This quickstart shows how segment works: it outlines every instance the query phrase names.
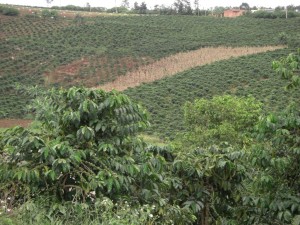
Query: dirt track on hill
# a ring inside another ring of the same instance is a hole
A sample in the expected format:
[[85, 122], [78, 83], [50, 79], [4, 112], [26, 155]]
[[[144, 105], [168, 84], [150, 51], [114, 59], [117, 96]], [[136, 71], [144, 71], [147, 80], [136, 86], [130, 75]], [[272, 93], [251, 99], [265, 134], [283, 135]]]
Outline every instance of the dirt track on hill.
[[102, 89], [108, 91], [115, 89], [115, 90], [122, 91], [130, 87], [138, 86], [144, 83], [147, 83], [164, 78], [165, 77], [171, 76], [189, 69], [199, 66], [201, 66], [212, 63], [217, 61], [224, 60], [234, 57], [239, 57], [241, 56], [255, 54], [263, 52], [272, 51], [279, 49], [285, 48], [285, 46], [265, 46], [263, 47], [211, 47], [203, 48], [196, 50], [188, 52], [180, 53], [164, 58], [151, 64], [146, 65], [139, 68], [135, 71], [130, 72], [123, 76], [118, 77], [115, 81], [107, 83], [103, 85], [95, 87], [95, 89], [101, 88]]
[[17, 119], [0, 119], [0, 128], [8, 128], [12, 127], [17, 126], [27, 127], [32, 121], [33, 120]]

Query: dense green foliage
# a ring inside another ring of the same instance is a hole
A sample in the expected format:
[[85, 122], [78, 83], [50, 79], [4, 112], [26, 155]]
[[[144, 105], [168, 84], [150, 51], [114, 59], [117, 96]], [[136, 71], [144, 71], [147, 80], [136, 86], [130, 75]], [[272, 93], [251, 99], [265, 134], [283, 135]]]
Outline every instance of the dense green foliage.
[[299, 103], [300, 95], [299, 91], [290, 93], [284, 89], [285, 83], [280, 77], [275, 75], [269, 63], [288, 54], [291, 50], [280, 50], [272, 52], [258, 54], [254, 56], [246, 56], [236, 59], [232, 59], [192, 69], [168, 78], [138, 87], [130, 89], [125, 91], [130, 97], [142, 103], [150, 113], [150, 121], [152, 126], [148, 132], [157, 134], [167, 137], [174, 137], [176, 132], [186, 129], [182, 119], [184, 115], [183, 105], [188, 101], [193, 101], [197, 98], [205, 98], [209, 99], [216, 95], [221, 95], [225, 93], [240, 96], [246, 96], [251, 95], [263, 103], [264, 110], [272, 110], [277, 111], [283, 109], [293, 100]]
[[[127, 200], [133, 209], [138, 209], [144, 205], [151, 204], [150, 208], [145, 206], [147, 210], [152, 209], [155, 218], [150, 217], [144, 218], [142, 212], [139, 225], [144, 221], [155, 221], [164, 224], [171, 224], [170, 220], [176, 220], [178, 224], [189, 224], [195, 218], [189, 209], [177, 204], [168, 191], [181, 185], [177, 178], [166, 177], [167, 172], [163, 171], [168, 166], [165, 158], [159, 153], [159, 149], [155, 147], [147, 149], [144, 142], [136, 137], [136, 133], [148, 126], [146, 112], [138, 105], [133, 103], [124, 95], [114, 92], [95, 91], [77, 88], [73, 88], [65, 90], [47, 92], [42, 98], [37, 98], [34, 105], [39, 126], [37, 130], [18, 127], [6, 130], [0, 140], [0, 198], [6, 210], [23, 206], [27, 211], [26, 215], [31, 212], [25, 204], [32, 200], [34, 204], [43, 204], [42, 207], [50, 207], [50, 212], [55, 220], [62, 214], [66, 217], [61, 220], [71, 217], [89, 216], [87, 213], [76, 215], [77, 207], [85, 207], [93, 211], [91, 220], [103, 223], [112, 218], [113, 213], [119, 214], [118, 207], [112, 207], [106, 212], [102, 209], [107, 214], [108, 218], [97, 215], [100, 206], [107, 198], [107, 204], [115, 203], [122, 204]], [[47, 219], [44, 210], [39, 213], [38, 219]], [[49, 198], [49, 202], [39, 203], [40, 198]], [[131, 219], [130, 215], [123, 215], [123, 222]], [[67, 202], [85, 203], [87, 205], [71, 205]], [[32, 216], [29, 221], [37, 222]], [[57, 208], [53, 208], [54, 202], [58, 204]], [[59, 212], [64, 209], [63, 213]]]
[[[299, 104], [294, 104], [281, 113], [258, 117], [261, 113], [261, 104], [252, 97], [219, 96], [209, 100], [202, 99], [185, 104], [185, 120], [187, 128], [188, 140], [185, 135], [177, 137], [173, 148], [148, 146], [136, 136], [137, 132], [148, 126], [146, 113], [140, 106], [132, 102], [124, 95], [114, 92], [93, 91], [81, 88], [72, 88], [68, 90], [54, 90], [35, 100], [34, 107], [40, 126], [36, 130], [17, 127], [6, 131], [0, 135], [1, 170], [0, 183], [0, 194], [2, 209], [17, 212], [12, 217], [5, 213], [0, 219], [3, 224], [55, 224], [59, 223], [74, 224], [79, 220], [84, 224], [193, 224], [278, 224], [299, 224], [300, 207], [299, 190], [299, 131], [300, 123]], [[281, 69], [289, 69], [287, 64]]]
[[[36, 224], [47, 221], [51, 224], [69, 219], [71, 224], [78, 219], [95, 223], [110, 224], [106, 221], [114, 221], [128, 224], [136, 220], [136, 224], [189, 224], [196, 220], [205, 224], [224, 221], [228, 219], [238, 219], [236, 213], [231, 210], [239, 201], [235, 196], [241, 191], [240, 187], [246, 175], [245, 167], [241, 164], [244, 153], [228, 146], [183, 151], [179, 149], [160, 148], [153, 146], [148, 146], [135, 136], [137, 132], [148, 126], [146, 114], [140, 106], [133, 103], [124, 95], [113, 92], [94, 91], [80, 88], [65, 90], [47, 92], [43, 97], [37, 98], [34, 105], [39, 126], [36, 130], [17, 127], [5, 131], [1, 136], [0, 195], [4, 209], [17, 210], [20, 223], [25, 222]], [[133, 219], [130, 214], [144, 208], [148, 215], [142, 213]], [[38, 207], [42, 207], [40, 211], [34, 211]], [[128, 214], [121, 213], [125, 210]], [[112, 218], [117, 214], [117, 219]]]
[[289, 107], [281, 113], [271, 114], [261, 119], [257, 126], [257, 138], [259, 143], [252, 146], [251, 165], [256, 169], [252, 181], [251, 195], [245, 198], [245, 202], [249, 207], [250, 211], [254, 210], [253, 221], [267, 223], [271, 221], [275, 223], [291, 223], [293, 217], [300, 214], [300, 203], [299, 192], [300, 188], [299, 177], [300, 137], [299, 139], [300, 117], [299, 104]]
[[55, 20], [50, 18], [28, 17], [15, 18], [1, 22], [0, 53], [0, 102], [6, 116], [17, 117], [24, 115], [24, 107], [27, 103], [28, 96], [18, 93], [15, 88], [15, 83], [21, 83], [25, 85], [44, 84], [48, 74], [70, 63], [84, 59], [89, 62], [88, 67], [84, 64], [72, 73], [61, 72], [62, 79], [57, 82], [54, 77], [51, 84], [64, 86], [81, 85], [95, 86], [106, 81], [112, 80], [139, 66], [178, 52], [191, 50], [206, 46], [217, 46], [221, 45], [234, 46], [247, 46], [274, 45], [279, 43], [276, 33], [284, 32], [290, 37], [287, 43], [292, 45], [299, 41], [299, 33], [296, 28], [300, 22], [298, 18], [287, 20], [260, 20], [249, 18], [238, 18], [234, 20], [227, 18], [195, 17], [167, 16], [152, 16], [138, 17], [134, 16], [118, 17], [107, 17], [87, 18], [84, 23], [76, 23], [72, 20], [62, 18]]
[[[5, 208], [11, 209], [20, 206], [20, 218], [24, 209], [29, 223], [46, 220], [44, 211], [39, 212], [37, 218], [27, 216], [40, 203], [45, 210], [50, 206], [50, 215], [55, 222], [61, 214], [62, 220], [73, 217], [87, 216], [87, 214], [75, 214], [78, 210], [91, 209], [91, 219], [105, 223], [105, 215], [112, 219], [111, 213], [119, 215], [118, 208], [112, 206], [107, 212], [102, 208], [103, 214], [99, 219], [99, 206], [106, 200], [108, 205], [112, 201], [121, 204], [126, 200], [131, 205], [130, 212], [148, 203], [155, 205], [150, 210], [154, 215], [144, 218], [142, 213], [139, 218], [142, 222], [154, 220], [159, 224], [187, 224], [195, 220], [213, 221], [228, 217], [224, 214], [220, 217], [223, 207], [229, 207], [232, 203], [228, 200], [223, 200], [224, 195], [229, 196], [229, 190], [234, 191], [240, 184], [244, 176], [244, 170], [240, 166], [229, 169], [232, 175], [224, 174], [223, 178], [214, 179], [214, 174], [228, 165], [232, 167], [243, 155], [228, 148], [186, 152], [172, 152], [168, 149], [153, 147], [146, 148], [145, 144], [135, 136], [136, 132], [147, 126], [146, 114], [139, 106], [133, 103], [125, 96], [114, 92], [106, 93], [102, 91], [96, 91], [73, 88], [67, 91], [63, 90], [58, 91], [53, 90], [35, 101], [36, 116], [40, 123], [39, 130], [26, 129], [18, 127], [6, 130], [1, 138], [0, 191]], [[50, 198], [49, 202], [39, 203], [41, 195]], [[213, 219], [207, 213], [212, 207], [217, 217]], [[213, 186], [226, 194], [219, 194], [216, 199], [216, 192], [211, 190]], [[132, 222], [130, 216], [123, 215], [122, 221]], [[87, 204], [83, 205], [66, 205], [69, 201]], [[189, 169], [194, 163], [199, 164], [194, 172]], [[198, 158], [198, 161], [187, 161], [192, 155]], [[204, 181], [189, 183], [192, 176], [195, 181], [200, 179]], [[202, 161], [209, 163], [201, 169]], [[208, 160], [214, 153], [215, 161]], [[59, 208], [53, 208], [56, 201]]]
[[[143, 144], [131, 138], [133, 134], [147, 125], [146, 116], [139, 106], [132, 104], [126, 96], [111, 93], [97, 92], [71, 88], [70, 92], [62, 91], [58, 94], [53, 92], [42, 102], [36, 101], [37, 118], [41, 121], [41, 128], [38, 133], [18, 127], [5, 132], [5, 137], [2, 141], [7, 145], [2, 151], [1, 174], [2, 182], [6, 181], [6, 187], [1, 187], [6, 196], [14, 195], [15, 189], [20, 189], [18, 198], [34, 195], [36, 191], [41, 194], [45, 192], [52, 193], [63, 199], [75, 200], [79, 198], [86, 202], [91, 197], [89, 192], [94, 191], [96, 196], [106, 193], [117, 198], [119, 190], [125, 190], [122, 186], [129, 186], [133, 179], [134, 174], [139, 171], [131, 155], [137, 155]], [[26, 193], [26, 186], [30, 186], [30, 192]], [[47, 189], [48, 185], [53, 185], [54, 189]], [[16, 200], [14, 196], [10, 196]]]
[[175, 196], [178, 202], [187, 199], [183, 204], [187, 207], [191, 208], [194, 214], [197, 216], [198, 224], [202, 224], [206, 225], [211, 224], [225, 224], [230, 221], [238, 223], [239, 219], [238, 206], [240, 206], [242, 193], [242, 183], [246, 177], [246, 170], [243, 161], [245, 155], [243, 151], [226, 146], [221, 148], [214, 146], [207, 149], [202, 149], [201, 147], [191, 150], [180, 148], [177, 153], [173, 165], [176, 174], [180, 179], [182, 183], [182, 187], [177, 191]]
[[8, 16], [18, 16], [20, 12], [19, 11], [18, 9], [12, 7], [8, 7], [6, 6], [0, 5], [0, 14], [2, 14]]
[[256, 124], [261, 113], [261, 104], [252, 97], [244, 98], [233, 97], [228, 95], [223, 96], [215, 96], [212, 100], [202, 99], [197, 99], [193, 102], [187, 102], [184, 107], [185, 126], [187, 131], [181, 139], [181, 148], [186, 148], [189, 146], [193, 149], [197, 148], [200, 142], [202, 147], [210, 146], [214, 144], [220, 145], [223, 143], [234, 145], [242, 148], [246, 145], [249, 145], [250, 140], [246, 133], [251, 131], [250, 129]]
[[[94, 91], [83, 89], [73, 88], [69, 90], [53, 90], [35, 101], [35, 107], [39, 121], [39, 128], [34, 130], [17, 127], [6, 131], [0, 135], [1, 163], [0, 189], [1, 209], [0, 222], [4, 224], [76, 224], [79, 220], [84, 224], [190, 224], [194, 221], [198, 224], [268, 224], [276, 222], [276, 224], [297, 223], [299, 212], [299, 133], [300, 119], [299, 109], [293, 106], [280, 115], [270, 115], [257, 120], [261, 105], [252, 98], [240, 98], [228, 96], [215, 97], [212, 101], [200, 100], [187, 104], [185, 108], [185, 119], [189, 128], [189, 133], [198, 138], [188, 143], [185, 138], [177, 137], [176, 143], [183, 142], [174, 148], [147, 146], [134, 134], [147, 126], [146, 114], [139, 106], [133, 103], [124, 95], [113, 92]], [[211, 130], [221, 130], [226, 123], [233, 132], [239, 131], [239, 137], [244, 138], [251, 133], [257, 135], [257, 140], [249, 139], [247, 145], [233, 138], [230, 131], [223, 142], [213, 135], [207, 144], [203, 141]], [[13, 217], [4, 212], [14, 210]], [[197, 127], [207, 129], [198, 133]], [[256, 130], [251, 129], [257, 121]], [[213, 146], [205, 148], [201, 147], [209, 144]]]
[[279, 61], [274, 61], [273, 64], [273, 68], [278, 74], [282, 76], [282, 78], [289, 80], [290, 82], [286, 88], [291, 89], [299, 86], [300, 84], [300, 48], [299, 48], [296, 53], [291, 53], [286, 57], [281, 58]]

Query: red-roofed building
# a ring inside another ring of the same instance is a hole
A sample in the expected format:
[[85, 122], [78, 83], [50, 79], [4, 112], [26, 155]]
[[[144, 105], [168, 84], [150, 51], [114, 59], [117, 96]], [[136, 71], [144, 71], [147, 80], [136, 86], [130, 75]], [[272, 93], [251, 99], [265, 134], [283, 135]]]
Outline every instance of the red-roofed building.
[[227, 9], [229, 10], [225, 10], [224, 13], [224, 17], [237, 17], [243, 15], [246, 11], [247, 10], [239, 9]]

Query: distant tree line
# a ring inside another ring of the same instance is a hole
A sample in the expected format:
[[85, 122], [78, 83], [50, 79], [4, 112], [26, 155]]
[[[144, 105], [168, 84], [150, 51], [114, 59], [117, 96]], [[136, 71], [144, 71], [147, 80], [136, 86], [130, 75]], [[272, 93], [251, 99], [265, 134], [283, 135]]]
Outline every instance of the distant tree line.
[[[145, 1], [140, 4], [137, 2], [134, 3], [132, 8], [130, 8], [128, 0], [124, 0], [120, 6], [116, 6], [111, 8], [99, 7], [91, 7], [90, 5], [86, 7], [82, 7], [73, 5], [61, 6], [62, 7], [57, 6], [53, 6], [52, 9], [78, 11], [104, 12], [111, 13], [119, 13], [142, 14], [148, 14], [171, 15], [197, 15], [202, 16], [211, 14], [215, 14], [208, 10], [200, 10], [198, 0], [194, 1], [194, 8], [189, 0], [176, 0], [171, 6], [161, 5], [155, 5], [153, 9], [149, 9]], [[224, 11], [225, 7], [215, 7], [214, 11]]]
[[300, 15], [300, 13], [298, 13], [294, 11], [287, 11], [287, 12], [283, 10], [276, 10], [272, 12], [261, 10], [259, 10], [250, 14], [248, 14], [248, 16], [256, 18], [272, 19], [281, 18], [290, 18], [299, 17]]
[[[225, 10], [231, 7], [227, 7], [217, 6], [213, 8], [207, 9], [200, 9], [199, 0], [195, 0], [192, 4], [190, 0], [175, 0], [172, 5], [168, 6], [163, 4], [159, 5], [155, 5], [153, 9], [149, 9], [145, 1], [140, 4], [137, 2], [134, 3], [132, 8], [130, 8], [129, 0], [123, 0], [120, 6], [116, 6], [111, 8], [99, 7], [92, 7], [90, 3], [87, 2], [85, 7], [75, 6], [76, 5], [56, 6], [52, 6], [51, 9], [62, 10], [78, 11], [95, 12], [118, 13], [139, 14], [146, 14], [169, 15], [187, 15], [208, 16], [206, 15], [222, 16]], [[268, 8], [263, 8], [258, 9], [256, 6], [250, 7], [248, 3], [244, 2], [238, 7], [232, 7], [235, 9], [243, 9], [249, 12], [252, 10], [257, 10], [260, 12], [251, 13], [253, 17], [258, 18], [285, 18], [284, 10], [285, 12], [285, 6], [277, 6], [273, 12], [267, 11], [269, 12], [263, 11]], [[19, 15], [19, 11], [15, 8], [4, 5], [0, 5], [0, 13], [5, 15], [14, 16]], [[292, 5], [288, 5], [287, 8], [289, 18], [298, 16], [300, 15], [296, 12], [300, 12], [300, 5], [296, 6]], [[51, 0], [46, 3], [51, 4]]]
[[[141, 3], [135, 2], [131, 8], [128, 0], [123, 0], [120, 6], [116, 6], [111, 8], [99, 7], [95, 7], [91, 6], [91, 4], [87, 2], [85, 7], [75, 6], [77, 5], [56, 6], [52, 6], [51, 9], [62, 10], [78, 11], [95, 12], [118, 13], [139, 14], [145, 14], [168, 15], [189, 15], [206, 16], [208, 15], [221, 16], [228, 7], [217, 6], [213, 8], [207, 9], [200, 9], [199, 0], [195, 0], [192, 2], [189, 0], [175, 0], [172, 4], [168, 6], [163, 4], [159, 5], [155, 5], [152, 9], [148, 8], [147, 4], [144, 2]], [[274, 13], [266, 12], [262, 12], [254, 13], [253, 17], [260, 18], [283, 18], [284, 16], [282, 12], [285, 11], [285, 7], [281, 6], [277, 6]], [[19, 15], [19, 11], [15, 8], [4, 5], [0, 5], [0, 13], [5, 15], [14, 16]], [[300, 6], [290, 5], [286, 7], [290, 17], [300, 16], [295, 12], [300, 12]], [[248, 11], [253, 10], [257, 10], [262, 11], [264, 10], [259, 10], [256, 6], [250, 7], [248, 3], [243, 2], [239, 7], [233, 7], [239, 9], [243, 9]], [[48, 4], [51, 4], [51, 0], [47, 1]]]
[[[61, 6], [63, 7], [54, 6], [51, 8], [56, 9], [79, 11], [103, 12], [112, 13], [119, 13], [142, 14], [148, 14], [171, 15], [194, 15], [201, 16], [210, 15], [219, 16], [223, 15], [224, 10], [228, 9], [230, 7], [223, 7], [217, 6], [208, 10], [200, 9], [199, 0], [195, 0], [192, 4], [190, 0], [175, 0], [173, 4], [169, 6], [163, 5], [155, 5], [153, 9], [149, 9], [144, 1], [140, 4], [137, 2], [134, 3], [132, 8], [130, 8], [129, 0], [123, 0], [121, 6], [117, 6], [108, 9], [104, 7], [92, 7], [88, 2], [86, 7], [81, 7], [73, 5]], [[243, 9], [248, 11], [253, 10], [257, 10], [257, 7], [250, 7], [248, 3], [244, 2], [236, 9]], [[255, 17], [270, 18], [268, 17], [280, 18], [283, 16], [279, 15], [271, 15], [262, 13], [258, 13], [253, 16]], [[295, 11], [300, 10], [300, 6], [287, 5], [288, 11]], [[274, 10], [279, 11], [284, 10], [284, 7], [279, 6]], [[291, 14], [291, 18], [295, 14]]]
[[[191, 15], [204, 16], [208, 15], [221, 16], [225, 10], [231, 8], [229, 7], [216, 6], [216, 7], [204, 10], [205, 9], [200, 9], [199, 0], [194, 0], [193, 4], [190, 0], [175, 0], [173, 4], [169, 6], [163, 5], [156, 5], [150, 10], [145, 2], [139, 3], [135, 1], [132, 8], [130, 8], [129, 0], [123, 0], [120, 6], [116, 6], [111, 8], [99, 7], [92, 7], [88, 2], [86, 7], [81, 7], [73, 5], [61, 6], [63, 7], [54, 6], [51, 8], [56, 9], [78, 11], [102, 12], [113, 13], [118, 13], [141, 14], [147, 14], [170, 15]], [[272, 18], [279, 18], [284, 17], [279, 13], [272, 15], [268, 14], [264, 13], [256, 13], [253, 17]], [[248, 3], [244, 2], [238, 7], [233, 7], [237, 9], [242, 9], [250, 12], [250, 10], [259, 10], [256, 6], [250, 7]], [[300, 10], [300, 5], [298, 6], [288, 5], [287, 9], [290, 13], [291, 17], [296, 16], [295, 11]], [[285, 9], [283, 6], [277, 6], [274, 11], [279, 12]]]
[[299, 17], [300, 15], [300, 5], [298, 6], [290, 5], [286, 7], [282, 6], [277, 6], [274, 10], [270, 8], [261, 8], [259, 9], [255, 8], [255, 10], [258, 10], [252, 13], [248, 14], [248, 16], [256, 18], [274, 19], [279, 18], [288, 18]]

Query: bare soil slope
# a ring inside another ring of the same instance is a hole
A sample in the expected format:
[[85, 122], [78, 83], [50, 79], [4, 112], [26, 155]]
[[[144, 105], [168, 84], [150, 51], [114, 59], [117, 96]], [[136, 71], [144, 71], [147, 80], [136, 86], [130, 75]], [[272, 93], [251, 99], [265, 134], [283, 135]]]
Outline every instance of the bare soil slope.
[[12, 127], [17, 126], [27, 127], [32, 121], [31, 120], [19, 119], [0, 119], [0, 128], [8, 128]]

